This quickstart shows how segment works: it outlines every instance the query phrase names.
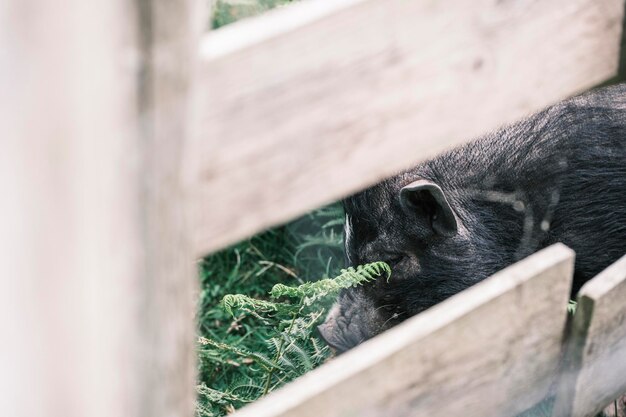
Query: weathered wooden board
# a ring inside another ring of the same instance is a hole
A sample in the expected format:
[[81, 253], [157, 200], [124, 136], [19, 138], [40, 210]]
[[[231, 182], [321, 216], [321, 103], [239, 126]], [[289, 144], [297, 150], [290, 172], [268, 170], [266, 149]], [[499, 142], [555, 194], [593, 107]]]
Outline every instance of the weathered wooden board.
[[1, 416], [37, 417], [50, 416], [119, 416], [139, 405], [134, 398], [139, 394], [133, 357], [127, 346], [136, 344], [135, 299], [141, 286], [137, 279], [142, 262], [141, 229], [132, 214], [139, 213], [136, 195], [140, 193], [137, 174], [139, 156], [132, 121], [137, 112], [133, 69], [125, 67], [129, 58], [137, 58], [132, 9], [116, 0], [69, 1], [9, 0], [0, 5], [0, 118], [2, 126], [0, 226], [0, 254], [2, 267], [0, 295], [1, 317], [9, 319], [8, 335], [3, 325], [0, 383]]
[[583, 286], [578, 295], [578, 306], [571, 326], [567, 349], [567, 366], [561, 380], [554, 413], [554, 417], [592, 417], [620, 395], [626, 393], [626, 255]]
[[515, 414], [541, 401], [557, 374], [573, 268], [573, 252], [559, 243], [518, 263], [335, 359], [280, 390], [238, 412], [236, 417], [253, 417], [428, 416], [500, 417]]
[[8, 417], [157, 417], [192, 416], [195, 384], [193, 303], [194, 270], [185, 223], [180, 182], [180, 151], [185, 135], [188, 76], [199, 36], [192, 36], [191, 1], [155, 0], [126, 1], [122, 0], [5, 0], [0, 3], [0, 119], [2, 133], [0, 157], [0, 327], [2, 331], [0, 362], [0, 415]]
[[202, 67], [198, 84], [198, 133], [186, 149], [186, 177], [194, 188], [195, 247], [198, 254], [204, 254], [366, 186], [452, 146], [589, 87], [616, 74], [624, 2], [620, 0], [563, 0], [537, 1], [451, 0], [443, 2], [427, 0], [310, 0], [208, 33], [201, 46]]
[[136, 290], [134, 318], [138, 326], [132, 345], [140, 354], [136, 358], [141, 367], [138, 371], [140, 392], [138, 413], [147, 416], [193, 416], [196, 396], [196, 357], [195, 353], [197, 276], [189, 232], [195, 227], [188, 220], [187, 190], [183, 186], [182, 171], [184, 142], [190, 137], [195, 73], [197, 60], [197, 45], [209, 19], [205, 0], [139, 0], [141, 71], [138, 79], [140, 132], [136, 140], [142, 154], [143, 171], [140, 175], [140, 193], [133, 197], [139, 201], [140, 212], [136, 214], [135, 220], [142, 230], [142, 268], [137, 276], [139, 286]]

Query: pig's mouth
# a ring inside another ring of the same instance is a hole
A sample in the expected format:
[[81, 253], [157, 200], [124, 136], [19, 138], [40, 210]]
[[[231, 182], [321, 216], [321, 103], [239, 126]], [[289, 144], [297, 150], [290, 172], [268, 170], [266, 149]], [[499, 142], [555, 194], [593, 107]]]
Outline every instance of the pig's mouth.
[[335, 305], [329, 313], [325, 322], [318, 326], [318, 331], [321, 338], [338, 354], [340, 354], [358, 345], [382, 332], [392, 325], [384, 326], [386, 323], [379, 320], [374, 320], [366, 314], [361, 315], [350, 309], [347, 311], [341, 311], [340, 305]]
[[338, 354], [340, 354], [360, 344], [366, 340], [376, 335], [366, 331], [357, 316], [348, 316], [341, 314], [340, 308], [337, 304], [331, 310], [325, 322], [318, 326], [318, 331], [321, 338]]
[[428, 309], [428, 307], [419, 308], [419, 311], [412, 311], [410, 315], [405, 312], [395, 312], [385, 319], [379, 316], [373, 317], [369, 314], [360, 315], [351, 311], [342, 311], [339, 305], [335, 305], [329, 313], [325, 322], [317, 327], [320, 336], [331, 348], [337, 354], [341, 354], [353, 348], [371, 338], [399, 324], [412, 316]]
[[321, 337], [331, 348], [336, 355], [343, 353], [367, 340], [367, 338], [353, 333], [347, 333], [342, 331], [338, 328], [329, 323], [325, 323], [317, 327]]

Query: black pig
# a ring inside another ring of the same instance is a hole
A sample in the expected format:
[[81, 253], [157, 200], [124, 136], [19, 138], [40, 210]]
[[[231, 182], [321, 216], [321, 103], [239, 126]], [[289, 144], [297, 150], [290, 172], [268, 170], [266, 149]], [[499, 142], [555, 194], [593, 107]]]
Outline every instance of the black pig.
[[393, 272], [389, 282], [383, 279], [342, 292], [324, 324], [319, 327], [322, 337], [340, 353], [476, 283], [533, 252], [557, 242], [562, 242], [577, 251], [573, 292], [577, 292], [581, 285], [621, 256], [626, 251], [626, 84], [602, 89], [557, 104], [529, 118], [444, 154], [384, 181], [345, 200], [346, 224], [344, 241], [347, 261], [352, 265], [382, 260], [389, 263]]

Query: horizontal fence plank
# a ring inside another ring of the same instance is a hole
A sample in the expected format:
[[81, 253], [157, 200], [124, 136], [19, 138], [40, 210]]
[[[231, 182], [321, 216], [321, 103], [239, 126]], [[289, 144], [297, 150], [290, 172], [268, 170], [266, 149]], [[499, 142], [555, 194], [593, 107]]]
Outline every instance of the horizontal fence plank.
[[312, 0], [240, 22], [206, 35], [201, 47], [202, 63], [196, 88], [199, 93], [196, 110], [198, 134], [187, 144], [185, 169], [192, 188], [196, 251], [201, 255], [374, 183], [399, 170], [507, 122], [594, 85], [616, 73], [623, 8], [622, 0], [522, 0], [511, 2], [452, 0], [447, 2], [392, 0]]
[[577, 310], [573, 320], [567, 350], [568, 357], [567, 366], [561, 381], [555, 407], [555, 417], [577, 417], [594, 416], [619, 395], [626, 393], [626, 255], [586, 284], [579, 293]]
[[546, 394], [557, 373], [573, 269], [573, 251], [558, 243], [498, 273], [484, 281], [353, 349], [276, 392], [236, 413], [236, 417], [248, 417], [421, 416], [436, 415], [498, 417], [513, 415], [539, 402]]

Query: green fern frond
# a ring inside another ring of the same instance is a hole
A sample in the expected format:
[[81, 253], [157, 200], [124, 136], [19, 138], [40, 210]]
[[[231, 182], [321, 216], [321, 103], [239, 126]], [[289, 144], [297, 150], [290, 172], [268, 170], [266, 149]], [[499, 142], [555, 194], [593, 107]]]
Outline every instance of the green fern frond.
[[330, 348], [326, 344], [322, 344], [318, 338], [314, 337], [310, 337], [309, 339], [312, 349], [312, 358], [318, 363], [322, 362], [327, 356], [330, 352]]
[[569, 300], [567, 307], [567, 310], [570, 315], [573, 315], [576, 311], [577, 305], [577, 301], [573, 300]]
[[250, 401], [244, 397], [238, 396], [233, 394], [229, 392], [225, 392], [214, 389], [209, 387], [204, 384], [196, 385], [196, 390], [198, 394], [203, 396], [211, 402], [218, 404], [226, 404], [236, 402], [245, 403]]
[[[225, 312], [237, 320], [231, 326], [247, 337], [251, 335], [265, 343], [265, 349], [245, 349], [236, 343], [229, 343], [230, 337], [223, 338], [223, 343], [206, 337], [198, 339], [201, 366], [199, 370], [202, 375], [218, 375], [229, 369], [229, 377], [220, 377], [218, 385], [198, 387], [199, 409], [202, 417], [222, 416], [298, 377], [324, 362], [330, 356], [330, 348], [314, 335], [314, 328], [325, 316], [325, 306], [315, 303], [323, 297], [336, 296], [342, 289], [360, 285], [385, 275], [390, 277], [391, 268], [385, 262], [377, 262], [343, 270], [336, 278], [309, 282], [293, 287], [280, 284], [275, 285], [269, 294], [273, 298], [286, 297], [287, 301], [281, 302], [254, 298], [241, 294], [230, 294], [223, 297], [220, 304]], [[327, 237], [334, 238], [334, 231], [330, 230]]]
[[307, 340], [310, 336], [314, 326], [318, 323], [319, 319], [323, 316], [324, 311], [323, 309], [317, 312], [313, 312], [303, 317], [299, 317], [293, 320], [290, 324], [290, 328], [286, 328], [282, 330], [282, 333], [291, 337], [303, 340]]
[[242, 294], [226, 294], [220, 303], [223, 309], [233, 317], [235, 317], [234, 310], [243, 310], [252, 313], [264, 313], [286, 311], [292, 311], [294, 307], [288, 304], [272, 302], [264, 300], [252, 298]]
[[267, 346], [268, 352], [271, 356], [275, 357], [279, 351], [281, 346], [280, 337], [278, 336], [276, 337], [272, 337], [266, 340], [265, 342]]
[[241, 381], [236, 381], [232, 383], [229, 388], [229, 393], [233, 394], [237, 391], [239, 397], [248, 399], [252, 400], [259, 397], [263, 390], [263, 386], [255, 382], [249, 378], [245, 378]]
[[335, 295], [342, 289], [356, 286], [375, 279], [377, 277], [384, 274], [389, 278], [391, 274], [391, 270], [388, 264], [384, 262], [376, 262], [358, 266], [356, 269], [351, 267], [346, 269], [341, 270], [341, 274], [333, 279], [328, 278], [313, 282], [307, 282], [296, 287], [292, 287], [281, 284], [275, 284], [270, 293], [271, 298], [277, 298], [285, 296], [291, 298], [305, 298], [305, 305], [310, 305], [315, 301], [325, 296]]
[[223, 414], [218, 412], [214, 410], [214, 406], [210, 403], [205, 404], [201, 401], [196, 401], [195, 406], [195, 414], [194, 412], [195, 417], [217, 417]]
[[283, 354], [278, 360], [278, 361], [281, 366], [281, 367], [286, 375], [291, 375], [295, 372], [297, 372], [298, 367], [296, 363], [292, 361], [289, 357]]
[[311, 362], [310, 354], [303, 348], [300, 345], [296, 340], [291, 340], [284, 349], [284, 356], [291, 358], [297, 363], [297, 370], [310, 371], [314, 366], [312, 360]]
[[[276, 364], [269, 359], [265, 355], [255, 352], [251, 352], [225, 343], [221, 343], [208, 338], [200, 337], [197, 342], [203, 346], [208, 346], [221, 351], [232, 353], [243, 358], [251, 359], [262, 367], [267, 370], [276, 367]], [[203, 354], [203, 350], [199, 348], [198, 352], [201, 357]]]

